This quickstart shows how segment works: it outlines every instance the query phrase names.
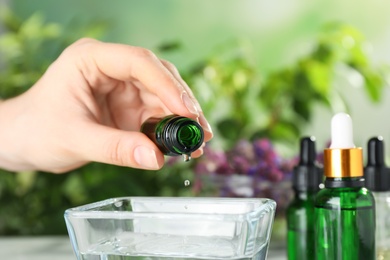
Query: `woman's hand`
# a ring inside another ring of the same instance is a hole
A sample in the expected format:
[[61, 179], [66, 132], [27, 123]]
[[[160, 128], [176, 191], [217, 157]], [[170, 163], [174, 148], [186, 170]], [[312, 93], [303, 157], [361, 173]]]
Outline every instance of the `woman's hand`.
[[[192, 118], [199, 121], [205, 131], [205, 141], [209, 141], [212, 137], [211, 129], [203, 114], [200, 106], [190, 89], [181, 78], [176, 68], [171, 64], [158, 58], [150, 51], [142, 48], [119, 44], [105, 43], [90, 39], [81, 39], [67, 48], [34, 86], [20, 96], [0, 102], [0, 167], [11, 170], [40, 170], [59, 173], [71, 170], [92, 161], [144, 169], [160, 169], [164, 163], [164, 157], [155, 144], [139, 131], [141, 124], [150, 116], [176, 114]], [[201, 148], [191, 155], [196, 158], [202, 154]]]

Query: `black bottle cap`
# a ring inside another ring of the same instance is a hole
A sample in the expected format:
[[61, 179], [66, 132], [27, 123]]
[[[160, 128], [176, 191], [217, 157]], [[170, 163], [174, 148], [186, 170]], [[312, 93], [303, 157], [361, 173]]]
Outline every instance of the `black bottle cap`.
[[323, 181], [323, 169], [318, 164], [316, 160], [316, 156], [315, 137], [303, 137], [300, 141], [300, 157], [299, 164], [296, 166], [294, 168], [292, 180], [293, 180], [293, 188], [298, 191], [316, 191], [320, 190], [320, 185]]
[[364, 169], [365, 183], [366, 188], [372, 191], [390, 191], [390, 170], [386, 166], [384, 158], [384, 144], [383, 137], [379, 136], [378, 137], [374, 137], [369, 140], [367, 145], [367, 155], [368, 155], [366, 167]]

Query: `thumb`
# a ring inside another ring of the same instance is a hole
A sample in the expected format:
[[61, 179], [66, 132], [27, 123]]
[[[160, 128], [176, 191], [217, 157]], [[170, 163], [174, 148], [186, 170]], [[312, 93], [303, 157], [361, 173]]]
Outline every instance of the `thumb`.
[[79, 152], [83, 158], [89, 161], [93, 161], [122, 166], [152, 170], [160, 169], [164, 163], [164, 156], [155, 144], [145, 135], [143, 133], [120, 130], [97, 124], [90, 124], [86, 127], [84, 127], [79, 142]]

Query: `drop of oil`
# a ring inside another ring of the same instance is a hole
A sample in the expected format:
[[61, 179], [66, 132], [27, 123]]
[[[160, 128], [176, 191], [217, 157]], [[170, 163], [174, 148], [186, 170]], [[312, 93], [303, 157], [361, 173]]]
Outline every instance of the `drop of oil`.
[[190, 181], [189, 180], [185, 180], [184, 183], [185, 186], [189, 186], [190, 185]]
[[183, 157], [184, 162], [189, 162], [191, 160], [191, 156], [188, 154], [184, 154], [182, 155]]

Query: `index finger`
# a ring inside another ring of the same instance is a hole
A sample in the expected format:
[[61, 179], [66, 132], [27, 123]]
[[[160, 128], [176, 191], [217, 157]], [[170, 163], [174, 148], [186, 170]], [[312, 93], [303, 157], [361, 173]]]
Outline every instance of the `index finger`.
[[128, 81], [137, 80], [152, 93], [158, 96], [161, 101], [169, 110], [175, 114], [194, 118], [199, 116], [199, 112], [196, 105], [187, 92], [185, 88], [163, 64], [154, 53], [149, 50], [140, 47], [136, 47], [123, 44], [106, 43], [91, 39], [84, 39], [74, 43], [74, 48], [80, 48], [81, 57], [82, 61], [81, 70], [86, 69], [91, 72], [91, 68], [95, 68], [95, 73], [83, 74], [97, 76], [100, 72], [111, 78], [122, 81]]

